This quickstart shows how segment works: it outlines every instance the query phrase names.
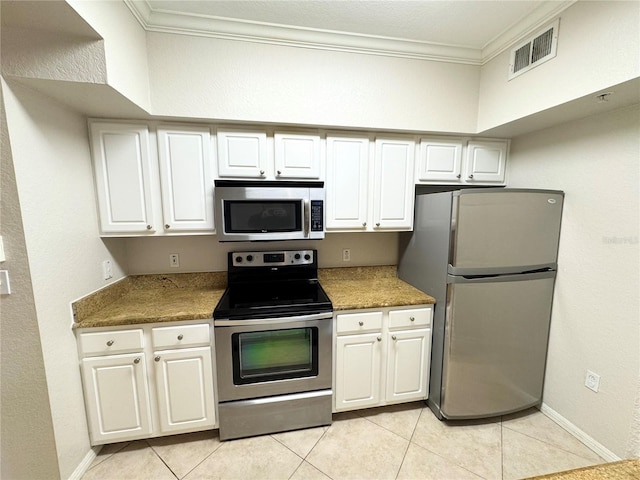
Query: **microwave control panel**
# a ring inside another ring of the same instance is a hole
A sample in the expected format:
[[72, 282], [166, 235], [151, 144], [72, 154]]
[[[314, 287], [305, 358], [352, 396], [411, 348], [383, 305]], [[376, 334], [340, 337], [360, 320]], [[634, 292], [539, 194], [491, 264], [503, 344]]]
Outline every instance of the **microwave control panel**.
[[324, 223], [323, 200], [311, 200], [311, 231], [318, 232], [324, 231]]

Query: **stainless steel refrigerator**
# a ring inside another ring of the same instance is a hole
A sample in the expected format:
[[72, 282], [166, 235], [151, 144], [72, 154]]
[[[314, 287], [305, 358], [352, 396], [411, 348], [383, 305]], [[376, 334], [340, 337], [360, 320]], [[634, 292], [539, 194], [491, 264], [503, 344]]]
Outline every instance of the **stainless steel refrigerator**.
[[560, 191], [486, 188], [475, 188], [440, 193], [418, 194], [416, 199], [414, 231], [401, 235], [398, 277], [436, 298], [433, 322], [429, 394], [428, 403], [438, 418], [456, 419], [488, 417], [522, 410], [540, 403], [542, 394], [564, 194]]

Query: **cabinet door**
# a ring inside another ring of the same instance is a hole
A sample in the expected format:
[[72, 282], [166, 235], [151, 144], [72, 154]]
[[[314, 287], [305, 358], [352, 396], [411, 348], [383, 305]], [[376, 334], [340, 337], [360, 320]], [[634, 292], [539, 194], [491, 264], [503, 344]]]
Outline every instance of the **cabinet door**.
[[326, 207], [326, 230], [364, 230], [367, 226], [368, 205], [367, 188], [369, 178], [369, 138], [353, 138], [333, 136], [327, 136], [327, 154]]
[[164, 225], [165, 231], [214, 231], [213, 212], [213, 170], [210, 152], [210, 133], [208, 128], [179, 128], [159, 127], [158, 132], [158, 145]]
[[156, 227], [153, 223], [154, 215], [154, 189], [152, 185], [154, 172], [149, 151], [149, 133], [146, 125], [93, 123], [89, 126], [91, 130], [92, 152], [101, 229], [102, 233], [111, 233], [154, 232]]
[[160, 424], [160, 428], [163, 433], [200, 429], [213, 428], [215, 421], [212, 364], [210, 347], [199, 347], [155, 352], [154, 356], [156, 386]]
[[239, 130], [225, 129], [217, 131], [218, 173], [218, 177], [264, 178], [267, 174], [267, 140], [265, 132], [254, 132]]
[[377, 405], [380, 399], [380, 381], [382, 338], [380, 333], [337, 337], [336, 368], [336, 386], [335, 390], [336, 410], [344, 410]]
[[388, 346], [386, 392], [386, 399], [388, 403], [392, 403], [423, 399], [427, 397], [427, 391], [429, 371], [430, 349], [430, 329], [416, 329], [416, 330], [393, 332], [388, 332]]
[[136, 353], [110, 356], [86, 358], [82, 360], [82, 371], [91, 442], [93, 445], [146, 437], [150, 435], [152, 430], [144, 353]]
[[413, 223], [413, 208], [415, 188], [414, 181], [414, 149], [415, 143], [411, 140], [400, 140], [376, 139], [375, 170], [374, 189], [372, 193], [374, 208], [374, 229], [399, 230], [411, 230]]
[[274, 148], [275, 178], [294, 178], [317, 179], [321, 178], [320, 143], [320, 139], [318, 135], [307, 135], [295, 133], [276, 132], [274, 135]]
[[420, 146], [420, 154], [417, 171], [416, 181], [421, 182], [454, 182], [456, 183], [461, 182], [462, 152], [463, 145], [461, 141], [441, 139], [422, 139]]
[[466, 181], [476, 183], [494, 183], [499, 184], [505, 182], [505, 172], [508, 143], [505, 141], [469, 141], [467, 149], [467, 160]]

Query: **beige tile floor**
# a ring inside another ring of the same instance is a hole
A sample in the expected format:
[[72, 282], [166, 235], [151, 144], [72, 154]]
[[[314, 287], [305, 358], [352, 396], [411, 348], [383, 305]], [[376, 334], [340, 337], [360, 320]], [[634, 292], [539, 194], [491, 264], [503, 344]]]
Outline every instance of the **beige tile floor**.
[[243, 479], [413, 479], [462, 480], [471, 479], [506, 480], [522, 478], [586, 466], [605, 462], [600, 457], [536, 409], [489, 420], [451, 423], [439, 421], [422, 402], [337, 414], [331, 426], [275, 434], [223, 442], [219, 441], [216, 430], [115, 444], [105, 446], [82, 480]]

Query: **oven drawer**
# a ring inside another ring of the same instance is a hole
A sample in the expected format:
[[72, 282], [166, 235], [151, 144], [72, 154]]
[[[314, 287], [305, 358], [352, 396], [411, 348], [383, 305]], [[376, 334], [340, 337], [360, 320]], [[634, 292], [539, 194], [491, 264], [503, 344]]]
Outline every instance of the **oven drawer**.
[[210, 328], [209, 324], [201, 324], [199, 325], [185, 325], [165, 327], [157, 327], [152, 329], [152, 344], [155, 349], [188, 347], [210, 345]]
[[141, 350], [143, 347], [143, 333], [142, 329], [130, 329], [132, 330], [109, 331], [85, 333], [80, 334], [79, 339], [79, 346], [81, 354], [86, 356], [91, 355], [104, 355]]
[[393, 310], [389, 312], [389, 330], [430, 326], [432, 309], [427, 307], [428, 308]]
[[347, 314], [341, 314], [337, 315], [337, 323], [336, 330], [338, 334], [355, 333], [360, 333], [376, 331], [380, 331], [382, 328], [382, 321], [383, 315], [381, 311], [374, 311], [376, 312], [371, 312]]

